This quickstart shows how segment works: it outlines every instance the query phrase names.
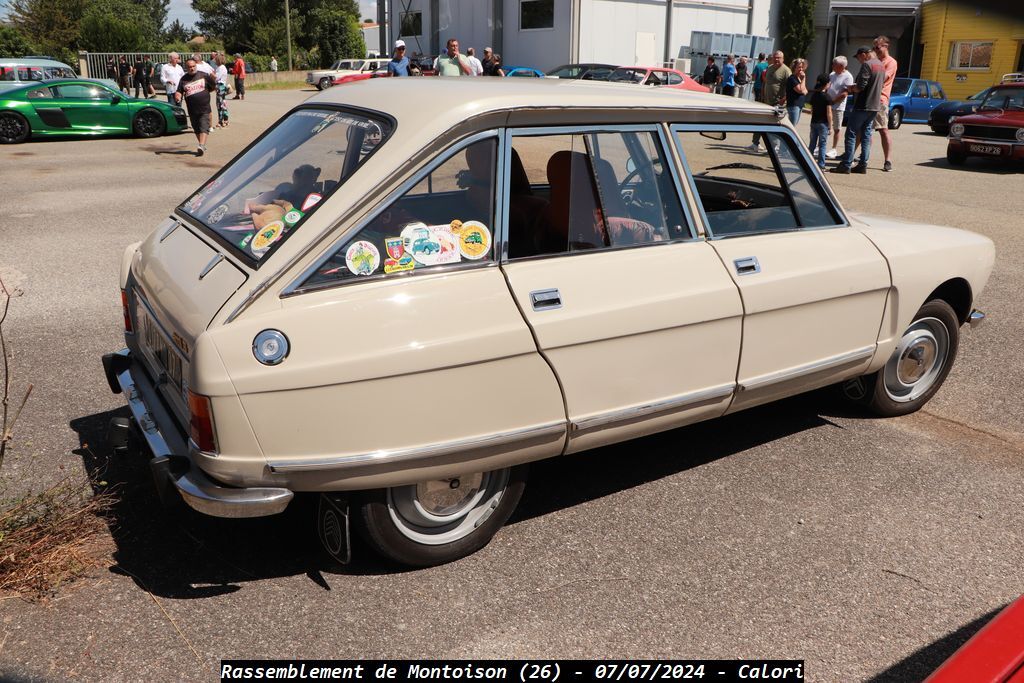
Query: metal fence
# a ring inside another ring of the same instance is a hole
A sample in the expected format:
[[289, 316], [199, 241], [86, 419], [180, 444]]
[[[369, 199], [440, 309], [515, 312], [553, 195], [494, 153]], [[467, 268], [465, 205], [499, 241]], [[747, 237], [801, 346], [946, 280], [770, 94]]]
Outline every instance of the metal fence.
[[[117, 80], [116, 71], [114, 76], [108, 75], [108, 59], [113, 59], [115, 71], [120, 59], [123, 55], [129, 65], [133, 66], [140, 56], [151, 61], [155, 67], [168, 61], [168, 52], [129, 52], [101, 53], [79, 52], [79, 69], [83, 77], [103, 79], [110, 78]], [[212, 52], [199, 52], [201, 58], [208, 61], [212, 57]], [[182, 64], [191, 54], [180, 53]], [[159, 82], [158, 72], [155, 76], [155, 82]]]

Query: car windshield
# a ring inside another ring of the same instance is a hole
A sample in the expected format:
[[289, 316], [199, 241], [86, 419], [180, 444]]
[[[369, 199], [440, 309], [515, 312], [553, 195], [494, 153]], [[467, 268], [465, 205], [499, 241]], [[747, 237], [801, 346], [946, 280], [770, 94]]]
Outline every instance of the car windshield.
[[580, 66], [569, 65], [565, 65], [552, 70], [546, 73], [548, 76], [560, 78], [568, 78], [573, 79], [578, 77], [582, 69]]
[[647, 73], [647, 69], [622, 68], [618, 68], [611, 73], [608, 79], [609, 81], [638, 83], [642, 82]]
[[320, 202], [348, 179], [361, 163], [389, 137], [393, 126], [383, 118], [324, 108], [303, 108], [289, 114], [212, 180], [201, 188], [179, 207], [181, 211], [200, 222], [243, 256], [258, 262], [299, 228], [306, 216], [315, 211]]
[[909, 90], [912, 83], [912, 79], [902, 78], [897, 78], [893, 80], [892, 93], [895, 94], [906, 94]]
[[1003, 109], [1024, 110], [1024, 86], [1020, 87], [1015, 87], [997, 88], [992, 90], [981, 104], [979, 109]]

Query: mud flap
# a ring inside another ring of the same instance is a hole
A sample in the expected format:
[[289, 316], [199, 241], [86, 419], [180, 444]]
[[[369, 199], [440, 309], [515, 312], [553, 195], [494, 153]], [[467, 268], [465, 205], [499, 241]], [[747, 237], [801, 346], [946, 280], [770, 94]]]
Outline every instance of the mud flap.
[[351, 562], [351, 549], [349, 525], [349, 508], [347, 496], [331, 493], [322, 493], [319, 498], [317, 518], [317, 534], [325, 551], [336, 561], [345, 566]]

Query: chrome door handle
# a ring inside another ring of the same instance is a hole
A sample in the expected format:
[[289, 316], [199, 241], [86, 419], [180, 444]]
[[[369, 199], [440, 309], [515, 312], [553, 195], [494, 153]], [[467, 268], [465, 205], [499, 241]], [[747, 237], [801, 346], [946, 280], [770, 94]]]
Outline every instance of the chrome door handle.
[[737, 275], [746, 275], [758, 273], [762, 270], [756, 257], [746, 257], [733, 260]]
[[530, 297], [533, 310], [538, 311], [556, 309], [562, 306], [559, 289], [555, 288], [549, 289], [537, 290], [530, 292]]

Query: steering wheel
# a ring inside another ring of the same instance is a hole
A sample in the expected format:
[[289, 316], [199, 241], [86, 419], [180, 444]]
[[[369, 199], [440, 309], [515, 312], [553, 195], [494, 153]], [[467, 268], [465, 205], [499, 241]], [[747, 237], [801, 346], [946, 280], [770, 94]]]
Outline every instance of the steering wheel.
[[632, 181], [636, 177], [643, 171], [650, 169], [653, 175], [655, 173], [655, 166], [661, 164], [661, 159], [657, 159], [642, 166], [638, 166], [631, 171], [630, 170], [619, 184], [618, 189], [620, 196], [627, 191], [627, 187]]

